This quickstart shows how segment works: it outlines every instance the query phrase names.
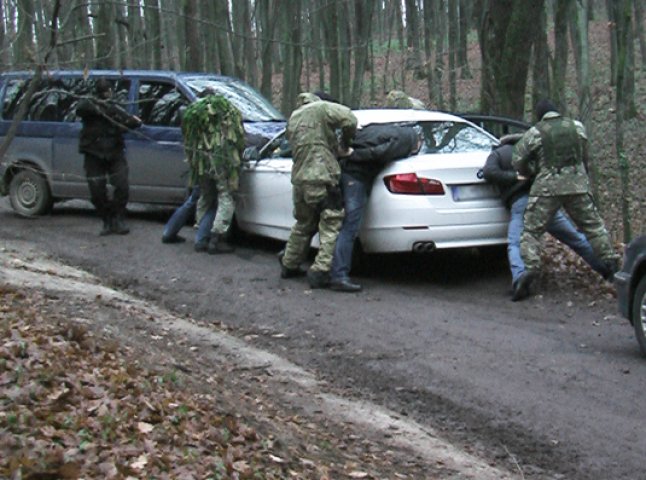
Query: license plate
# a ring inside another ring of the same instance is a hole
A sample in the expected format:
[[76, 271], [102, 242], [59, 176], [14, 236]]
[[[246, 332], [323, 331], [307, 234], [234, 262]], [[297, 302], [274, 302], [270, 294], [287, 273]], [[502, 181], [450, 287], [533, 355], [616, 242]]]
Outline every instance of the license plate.
[[452, 192], [453, 200], [457, 202], [462, 201], [472, 201], [486, 199], [492, 199], [499, 198], [499, 192], [496, 186], [486, 183], [481, 184], [461, 185], [452, 187]]

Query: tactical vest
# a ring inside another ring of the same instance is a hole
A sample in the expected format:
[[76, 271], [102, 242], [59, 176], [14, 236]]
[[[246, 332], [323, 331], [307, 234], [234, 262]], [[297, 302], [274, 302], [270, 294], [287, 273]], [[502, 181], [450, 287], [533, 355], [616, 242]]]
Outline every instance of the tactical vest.
[[582, 163], [582, 151], [578, 133], [574, 121], [568, 118], [562, 117], [557, 117], [540, 121], [536, 126], [540, 134], [543, 151], [543, 160], [546, 167], [559, 170], [564, 167], [578, 165]]

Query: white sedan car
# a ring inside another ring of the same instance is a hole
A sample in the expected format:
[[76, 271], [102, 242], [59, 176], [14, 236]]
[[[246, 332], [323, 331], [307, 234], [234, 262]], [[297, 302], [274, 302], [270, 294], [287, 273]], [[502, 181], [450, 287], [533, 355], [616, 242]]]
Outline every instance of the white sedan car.
[[[359, 237], [360, 247], [364, 253], [425, 252], [438, 249], [489, 246], [506, 243], [506, 234], [509, 217], [496, 188], [483, 180], [482, 169], [491, 150], [498, 142], [496, 138], [473, 124], [457, 116], [433, 111], [409, 110], [372, 109], [353, 111], [359, 120], [359, 128], [373, 124], [418, 125], [424, 134], [424, 144], [418, 154], [389, 163], [375, 178]], [[287, 240], [294, 221], [292, 214], [292, 186], [290, 180], [292, 164], [284, 131], [262, 148], [259, 159], [245, 162], [241, 178], [236, 217], [237, 225], [242, 231], [281, 240]]]

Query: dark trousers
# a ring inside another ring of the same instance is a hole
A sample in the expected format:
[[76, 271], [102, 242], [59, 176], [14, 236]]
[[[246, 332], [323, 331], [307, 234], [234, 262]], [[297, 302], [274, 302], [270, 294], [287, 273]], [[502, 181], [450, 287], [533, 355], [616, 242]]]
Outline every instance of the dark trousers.
[[342, 226], [336, 241], [333, 260], [330, 275], [331, 280], [335, 281], [348, 280], [352, 264], [353, 247], [359, 232], [368, 200], [370, 184], [364, 180], [360, 180], [347, 173], [342, 173], [340, 182], [343, 198], [345, 213]]
[[[124, 215], [129, 196], [128, 173], [128, 167], [124, 153], [106, 159], [90, 154], [85, 154], [85, 160], [84, 164], [91, 200], [99, 216], [106, 218], [114, 216]], [[107, 186], [108, 182], [114, 188], [112, 199], [108, 198], [108, 191]]]

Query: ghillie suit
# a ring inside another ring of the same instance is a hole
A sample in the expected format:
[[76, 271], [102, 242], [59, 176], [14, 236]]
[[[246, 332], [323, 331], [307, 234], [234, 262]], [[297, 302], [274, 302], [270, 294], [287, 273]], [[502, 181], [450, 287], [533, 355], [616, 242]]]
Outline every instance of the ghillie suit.
[[242, 152], [244, 148], [244, 131], [241, 114], [225, 97], [217, 95], [209, 95], [190, 105], [184, 114], [182, 122], [182, 129], [185, 150], [191, 174], [191, 183], [200, 186], [201, 194], [198, 204], [198, 219], [217, 200], [217, 213], [211, 230], [212, 234], [208, 253], [222, 253], [233, 249], [221, 238], [229, 229], [235, 209], [234, 195], [238, 189]]

